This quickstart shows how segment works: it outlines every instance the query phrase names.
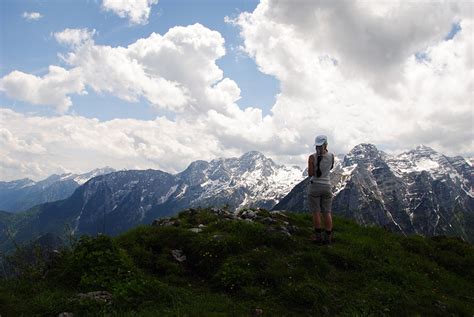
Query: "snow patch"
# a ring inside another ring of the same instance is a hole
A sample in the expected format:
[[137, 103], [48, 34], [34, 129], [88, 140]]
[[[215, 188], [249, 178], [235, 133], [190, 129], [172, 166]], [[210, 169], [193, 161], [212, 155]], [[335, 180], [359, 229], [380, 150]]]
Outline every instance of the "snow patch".
[[189, 186], [185, 184], [183, 188], [181, 190], [175, 197], [176, 198], [181, 198], [186, 192], [188, 187]]
[[160, 197], [158, 200], [158, 204], [162, 204], [168, 200], [171, 195], [175, 192], [178, 186], [179, 185], [175, 185], [171, 187], [165, 195]]

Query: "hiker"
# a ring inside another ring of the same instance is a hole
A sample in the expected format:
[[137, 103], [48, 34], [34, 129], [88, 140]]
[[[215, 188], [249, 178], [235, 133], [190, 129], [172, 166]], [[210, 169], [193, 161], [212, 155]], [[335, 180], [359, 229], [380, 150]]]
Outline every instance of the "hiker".
[[[334, 154], [328, 152], [327, 147], [328, 144], [326, 135], [318, 135], [315, 139], [315, 153], [309, 156], [308, 161], [308, 174], [310, 178], [310, 183], [308, 186], [308, 203], [309, 209], [313, 216], [314, 233], [309, 240], [319, 243], [332, 243], [333, 231], [331, 210], [332, 204], [332, 194], [329, 174], [334, 165]], [[323, 238], [323, 231], [321, 225], [321, 212], [324, 216], [325, 233]]]

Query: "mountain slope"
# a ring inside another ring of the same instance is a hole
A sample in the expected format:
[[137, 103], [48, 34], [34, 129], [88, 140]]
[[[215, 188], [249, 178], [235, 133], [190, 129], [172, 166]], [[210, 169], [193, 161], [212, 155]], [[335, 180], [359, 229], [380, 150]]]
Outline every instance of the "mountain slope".
[[271, 208], [278, 202], [280, 198], [287, 194], [294, 185], [303, 179], [302, 171], [298, 168], [275, 164], [271, 159], [267, 158], [261, 153], [254, 151], [243, 154], [240, 158], [218, 159], [210, 162], [198, 161], [193, 163], [184, 171], [176, 176], [189, 186], [191, 199], [188, 204], [193, 207], [200, 204], [203, 206], [228, 204], [231, 208], [254, 207]]
[[[350, 151], [333, 171], [333, 188], [334, 196], [333, 207], [334, 213], [354, 219], [359, 223], [367, 225], [374, 224], [405, 234], [417, 233], [430, 236], [444, 234], [459, 236], [470, 241], [474, 241], [472, 222], [474, 217], [473, 168], [466, 160], [460, 157], [447, 157], [425, 146], [420, 146], [413, 150], [397, 156], [391, 156], [378, 150], [373, 144], [360, 144]], [[306, 197], [306, 184], [304, 180], [294, 188], [283, 200], [273, 208], [293, 210], [307, 210]]]
[[70, 196], [74, 191], [77, 188], [88, 180], [96, 176], [109, 173], [116, 170], [109, 168], [103, 168], [101, 169], [96, 169], [90, 172], [82, 174], [73, 174], [53, 175], [41, 181], [36, 182], [30, 179], [24, 179], [7, 182], [0, 182], [0, 209], [11, 212], [17, 212], [26, 210], [36, 205], [43, 203], [64, 199]]
[[28, 240], [49, 232], [58, 234], [63, 233], [67, 225], [73, 233], [90, 234], [102, 233], [115, 235], [139, 224], [148, 223], [157, 218], [172, 215], [185, 208], [216, 205], [218, 206], [227, 205], [232, 209], [247, 206], [270, 208], [296, 184], [303, 178], [300, 168], [278, 165], [258, 152], [249, 152], [238, 158], [219, 159], [208, 162], [200, 161], [193, 162], [186, 170], [176, 175], [154, 170], [120, 171], [93, 178], [79, 188], [67, 199], [60, 201], [39, 205], [28, 211], [33, 216], [23, 222], [18, 223], [15, 237], [21, 241]]
[[[311, 215], [305, 214], [248, 210], [236, 214], [217, 208], [205, 210], [186, 210], [176, 217], [133, 229], [113, 239], [107, 236], [84, 237], [73, 246], [53, 253], [55, 257], [36, 258], [30, 266], [21, 255], [14, 256], [18, 278], [0, 279], [0, 311], [7, 316], [26, 316], [37, 315], [56, 316], [62, 312], [70, 312], [77, 316], [90, 315], [163, 316], [186, 315], [259, 316], [470, 316], [474, 310], [474, 270], [474, 247], [460, 239], [443, 237], [425, 238], [417, 236], [405, 237], [374, 227], [362, 227], [352, 221], [335, 216], [335, 243], [330, 246], [316, 245], [308, 240], [312, 227]], [[108, 301], [95, 300], [93, 291], [102, 291], [101, 296]], [[12, 264], [7, 262], [5, 271], [7, 275]]]

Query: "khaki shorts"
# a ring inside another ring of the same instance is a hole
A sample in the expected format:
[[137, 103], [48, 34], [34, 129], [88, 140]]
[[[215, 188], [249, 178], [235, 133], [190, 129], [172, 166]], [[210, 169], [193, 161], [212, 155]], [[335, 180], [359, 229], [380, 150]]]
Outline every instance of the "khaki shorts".
[[331, 185], [327, 184], [311, 183], [308, 186], [308, 204], [310, 212], [321, 212], [326, 213], [331, 212], [332, 202], [333, 197], [331, 189]]

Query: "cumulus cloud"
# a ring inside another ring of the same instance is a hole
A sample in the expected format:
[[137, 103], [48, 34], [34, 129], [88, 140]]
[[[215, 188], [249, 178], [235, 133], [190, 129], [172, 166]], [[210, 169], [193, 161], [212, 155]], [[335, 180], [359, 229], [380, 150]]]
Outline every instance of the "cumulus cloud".
[[[261, 1], [254, 12], [241, 14], [231, 22], [240, 27], [244, 44], [242, 49], [255, 60], [260, 70], [280, 80], [281, 91], [271, 111], [275, 130], [288, 129], [293, 139], [285, 149], [289, 153], [311, 149], [310, 142], [314, 133], [329, 134], [334, 150], [344, 153], [359, 142], [371, 142], [389, 149], [409, 148], [419, 143], [431, 145], [448, 153], [473, 153], [472, 142], [465, 140], [472, 136], [473, 108], [472, 17], [472, 5], [464, 2], [391, 2], [388, 6], [365, 1], [309, 1], [295, 5], [288, 1]], [[449, 41], [444, 40], [455, 22], [460, 24], [462, 30]], [[416, 57], [420, 52], [427, 57], [421, 60]], [[436, 137], [431, 131], [445, 132]]]
[[50, 66], [47, 74], [41, 77], [17, 71], [12, 72], [0, 79], [0, 91], [6, 92], [6, 95], [12, 98], [28, 102], [37, 105], [47, 105], [55, 107], [59, 113], [64, 113], [72, 104], [71, 98], [67, 95], [84, 93], [84, 86], [77, 70], [69, 70], [56, 66]]
[[[56, 66], [49, 67], [54, 71], [42, 78], [16, 71], [11, 73], [0, 79], [0, 89], [13, 98], [37, 104], [51, 105], [63, 112], [72, 104], [68, 94], [83, 92], [84, 87], [89, 87], [99, 93], [109, 93], [129, 102], [135, 102], [143, 98], [156, 108], [169, 110], [193, 116], [200, 112], [215, 109], [219, 111], [227, 111], [234, 101], [240, 99], [240, 90], [233, 80], [223, 78], [223, 71], [217, 66], [216, 61], [225, 54], [224, 40], [220, 34], [199, 24], [184, 27], [173, 27], [164, 35], [153, 33], [147, 38], [140, 39], [126, 47], [113, 47], [95, 44], [92, 38], [95, 32], [84, 29], [69, 29], [53, 34], [58, 42], [72, 46], [72, 51], [61, 58], [71, 67], [67, 70]], [[59, 71], [62, 76], [55, 76]], [[50, 84], [54, 80], [54, 85]]]
[[[462, 18], [461, 9], [466, 9], [461, 1], [459, 6], [454, 2], [407, 2], [395, 1], [379, 3], [372, 1], [306, 1], [297, 5], [287, 0], [263, 0], [253, 13], [243, 13], [236, 22], [242, 27], [247, 51], [256, 58], [261, 68], [273, 74], [273, 58], [284, 58], [284, 52], [268, 60], [265, 49], [287, 43], [303, 42], [310, 47], [312, 56], [300, 56], [315, 58], [328, 55], [337, 62], [344, 76], [369, 81], [380, 93], [390, 89], [392, 84], [403, 79], [402, 67], [407, 58], [435, 43], [443, 40], [455, 22]], [[300, 60], [291, 61], [299, 64]]]
[[[283, 1], [262, 1], [253, 13], [242, 13], [232, 22], [241, 29], [244, 52], [254, 59], [262, 72], [273, 76], [280, 82], [280, 91], [268, 115], [257, 107], [241, 108], [236, 104], [241, 92], [236, 82], [224, 76], [216, 61], [225, 55], [224, 39], [220, 34], [199, 24], [173, 28], [163, 35], [154, 33], [125, 47], [114, 47], [95, 44], [91, 35], [71, 46], [71, 52], [63, 57], [69, 69], [53, 67], [47, 75], [38, 77], [16, 71], [0, 79], [0, 89], [11, 97], [38, 104], [46, 103], [63, 109], [70, 106], [69, 96], [89, 88], [99, 93], [111, 94], [132, 102], [143, 99], [158, 109], [166, 109], [174, 114], [173, 120], [163, 117], [148, 121], [119, 119], [102, 122], [77, 116], [63, 116], [51, 118], [28, 116], [5, 109], [0, 112], [1, 140], [4, 159], [1, 172], [12, 175], [47, 175], [60, 169], [78, 172], [106, 165], [118, 168], [157, 168], [172, 172], [183, 170], [192, 160], [237, 155], [249, 150], [260, 150], [278, 162], [304, 165], [316, 134], [328, 134], [331, 151], [345, 153], [358, 143], [371, 142], [385, 150], [402, 151], [423, 143], [449, 155], [470, 155], [474, 154], [473, 141], [473, 18], [466, 14], [466, 3], [416, 2], [390, 2], [390, 6], [374, 5], [370, 2], [329, 1], [307, 2], [291, 8]], [[459, 32], [451, 39], [445, 40], [454, 22], [459, 26]], [[420, 24], [420, 11], [430, 28]], [[31, 154], [24, 151], [30, 146], [35, 149]], [[399, 33], [393, 24], [401, 24]]]
[[61, 32], [57, 32], [53, 34], [58, 43], [74, 47], [81, 45], [87, 42], [91, 41], [96, 32], [96, 30], [89, 31], [87, 28], [79, 29], [73, 29], [67, 28]]
[[120, 17], [129, 19], [130, 24], [140, 24], [142, 25], [147, 24], [151, 9], [151, 6], [157, 4], [159, 0], [103, 0], [102, 4], [102, 8], [107, 11], [112, 11]]
[[43, 15], [37, 12], [24, 12], [22, 15], [23, 18], [28, 21], [35, 21], [40, 19], [44, 16]]
[[[41, 117], [24, 115], [8, 109], [0, 109], [0, 151], [2, 158], [0, 173], [2, 179], [13, 179], [26, 176], [36, 179], [54, 173], [66, 171], [80, 172], [90, 170], [98, 166], [111, 166], [119, 169], [124, 168], [135, 169], [156, 168], [172, 172], [180, 171], [193, 160], [211, 158], [225, 154], [231, 155], [236, 153], [222, 147], [218, 139], [209, 131], [210, 127], [200, 120], [192, 122], [184, 120], [172, 121], [161, 116], [153, 120], [117, 119], [103, 122], [78, 116]], [[29, 162], [29, 165], [15, 163]], [[35, 167], [29, 171], [28, 167]]]

